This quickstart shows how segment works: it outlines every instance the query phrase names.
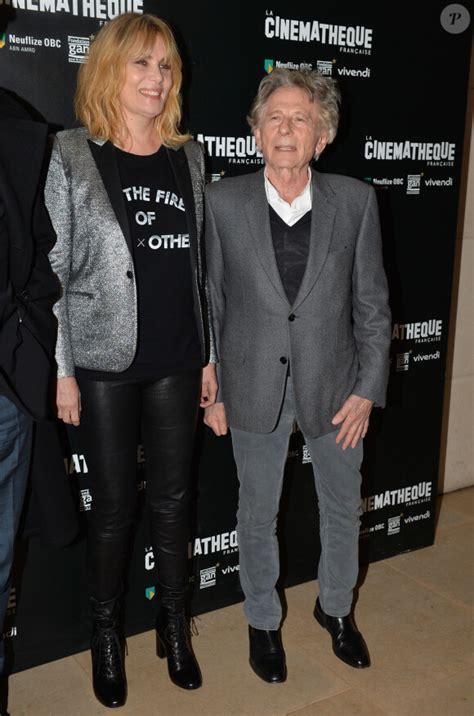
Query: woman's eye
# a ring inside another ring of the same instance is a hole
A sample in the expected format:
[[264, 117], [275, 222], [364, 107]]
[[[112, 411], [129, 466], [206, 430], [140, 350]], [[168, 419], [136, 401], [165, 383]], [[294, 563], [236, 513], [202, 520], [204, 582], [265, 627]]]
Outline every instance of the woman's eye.
[[161, 63], [159, 68], [165, 71], [169, 71], [171, 68], [170, 64], [168, 63]]
[[147, 60], [145, 59], [137, 59], [135, 63], [140, 65], [143, 66], [147, 66]]

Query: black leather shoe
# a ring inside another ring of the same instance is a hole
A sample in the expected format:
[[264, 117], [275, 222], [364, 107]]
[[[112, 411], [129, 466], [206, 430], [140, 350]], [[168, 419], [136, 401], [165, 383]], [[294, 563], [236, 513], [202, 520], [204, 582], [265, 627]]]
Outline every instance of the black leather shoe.
[[121, 707], [125, 704], [127, 696], [127, 686], [124, 665], [124, 649], [119, 636], [117, 621], [117, 612], [118, 608], [117, 599], [106, 602], [101, 602], [91, 599], [94, 616], [91, 646], [93, 681], [93, 687], [96, 698], [105, 706], [111, 708]]
[[285, 654], [282, 643], [280, 630], [260, 630], [249, 626], [249, 632], [250, 654], [249, 663], [255, 673], [263, 680], [270, 683], [281, 683], [286, 680], [287, 674]]
[[192, 648], [189, 622], [183, 610], [174, 611], [161, 605], [156, 621], [157, 656], [161, 658], [167, 658], [169, 676], [172, 682], [178, 687], [189, 690], [196, 689], [202, 686], [202, 677], [199, 666]]
[[314, 616], [321, 626], [327, 630], [332, 638], [332, 644], [335, 655], [347, 664], [355, 668], [366, 668], [370, 666], [370, 658], [367, 646], [362, 635], [357, 628], [351, 614], [344, 617], [333, 617], [325, 614], [322, 609], [318, 597], [314, 610]]

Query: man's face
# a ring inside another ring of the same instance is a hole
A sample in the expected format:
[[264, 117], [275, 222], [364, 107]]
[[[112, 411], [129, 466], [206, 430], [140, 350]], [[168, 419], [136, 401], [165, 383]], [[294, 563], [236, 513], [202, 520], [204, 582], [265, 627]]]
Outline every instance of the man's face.
[[320, 127], [319, 115], [316, 103], [311, 101], [306, 91], [296, 87], [283, 87], [274, 91], [270, 96], [265, 106], [259, 125], [254, 131], [257, 145], [264, 155], [265, 162], [268, 167], [275, 170], [288, 169], [300, 169], [306, 167], [314, 156], [315, 151], [322, 152], [327, 143], [327, 137]]

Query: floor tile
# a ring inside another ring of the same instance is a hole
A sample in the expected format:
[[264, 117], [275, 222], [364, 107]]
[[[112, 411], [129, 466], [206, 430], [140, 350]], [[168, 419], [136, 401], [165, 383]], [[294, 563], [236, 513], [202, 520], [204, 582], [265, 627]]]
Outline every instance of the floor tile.
[[288, 716], [383, 716], [388, 713], [377, 706], [368, 699], [367, 696], [357, 689], [349, 689], [349, 690], [337, 695], [321, 701], [311, 704], [296, 711], [291, 712]]
[[393, 716], [472, 716], [474, 700], [473, 677], [472, 672], [464, 672], [440, 681], [426, 689], [414, 683], [410, 694], [404, 694], [401, 703], [387, 708], [387, 713]]
[[474, 488], [467, 488], [445, 494], [442, 498], [443, 504], [448, 508], [457, 512], [461, 513], [467, 517], [474, 519]]
[[441, 595], [424, 587], [406, 575], [383, 564], [379, 563], [370, 567], [356, 609], [356, 620], [368, 643], [372, 659], [372, 668], [357, 670], [343, 664], [332, 652], [330, 636], [316, 623], [311, 614], [316, 587], [314, 583], [296, 587], [287, 593], [288, 617], [283, 630], [285, 641], [290, 637], [285, 633], [291, 624], [291, 639], [296, 641], [322, 664], [336, 673], [350, 685], [360, 689], [382, 709], [385, 703], [397, 698], [400, 691], [412, 689], [414, 683], [430, 686], [435, 685], [438, 678], [444, 678], [473, 665], [472, 642], [468, 635], [472, 626], [472, 612], [465, 607], [457, 606]]
[[474, 539], [474, 522], [468, 522], [448, 530], [441, 530], [435, 537], [436, 548], [432, 547], [398, 556], [391, 559], [386, 563], [391, 567], [419, 581], [424, 585], [460, 605], [474, 606], [474, 562], [472, 558]]
[[[473, 608], [472, 539], [474, 528], [474, 492], [473, 488], [443, 496], [435, 546], [369, 565], [356, 608], [356, 620], [369, 645], [373, 663], [370, 669], [354, 670], [333, 656], [329, 635], [315, 621], [312, 615], [318, 584], [314, 581], [287, 590], [288, 613], [283, 628], [289, 675], [286, 684], [270, 685], [258, 680], [248, 665], [247, 625], [240, 604], [203, 615], [196, 621], [200, 633], [192, 640], [203, 672], [204, 686], [197, 691], [187, 692], [177, 688], [169, 680], [165, 661], [156, 658], [153, 630], [128, 639], [127, 669], [129, 689], [127, 705], [118, 712], [124, 716], [324, 716], [463, 716], [474, 715], [472, 627]], [[111, 713], [96, 701], [92, 692], [89, 651], [13, 675], [10, 680], [10, 709], [12, 716], [104, 716]]]
[[437, 543], [442, 539], [444, 530], [463, 524], [472, 519], [471, 517], [450, 506], [444, 495], [437, 498], [436, 521], [436, 534], [435, 534]]

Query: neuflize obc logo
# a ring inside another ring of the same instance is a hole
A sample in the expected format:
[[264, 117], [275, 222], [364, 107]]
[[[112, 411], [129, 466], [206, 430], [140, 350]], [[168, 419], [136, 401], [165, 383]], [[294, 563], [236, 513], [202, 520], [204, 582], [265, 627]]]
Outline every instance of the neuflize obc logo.
[[264, 62], [264, 68], [266, 73], [269, 74], [273, 71], [274, 67], [274, 60], [269, 59], [265, 59]]
[[0, 49], [1, 49], [5, 46], [6, 42], [6, 35], [7, 34], [4, 33], [0, 34]]

